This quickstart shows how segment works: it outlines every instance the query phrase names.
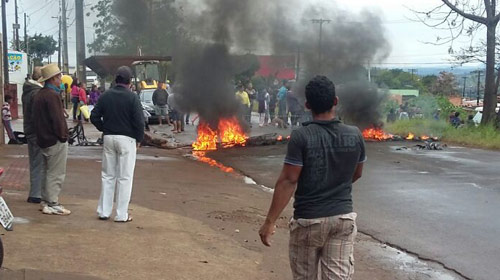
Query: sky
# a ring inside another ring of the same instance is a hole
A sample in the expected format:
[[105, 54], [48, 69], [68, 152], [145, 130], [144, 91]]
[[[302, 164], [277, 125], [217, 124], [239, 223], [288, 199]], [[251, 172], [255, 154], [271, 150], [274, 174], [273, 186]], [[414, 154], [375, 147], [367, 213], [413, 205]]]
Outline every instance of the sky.
[[[435, 42], [437, 36], [446, 37], [446, 33], [428, 27], [414, 20], [415, 16], [411, 9], [424, 11], [441, 4], [440, 0], [344, 0], [337, 0], [337, 5], [343, 9], [356, 12], [366, 9], [373, 10], [380, 14], [387, 33], [387, 37], [392, 47], [390, 56], [380, 64], [373, 66], [406, 68], [432, 66], [446, 66], [451, 58], [448, 52], [450, 45], [437, 46], [425, 42]], [[57, 17], [59, 13], [59, 0], [18, 0], [19, 12], [19, 22], [23, 27], [23, 12], [28, 15], [27, 31], [29, 36], [35, 33], [41, 33], [45, 35], [53, 35], [57, 41], [58, 35], [58, 26]], [[69, 61], [71, 66], [76, 64], [74, 10], [74, 0], [67, 0], [68, 10], [67, 14], [69, 27], [68, 32]], [[92, 43], [94, 36], [94, 29], [91, 24], [96, 20], [91, 11], [91, 7], [98, 0], [85, 0], [85, 13], [91, 13], [90, 17], [85, 16], [85, 31], [86, 43]], [[7, 4], [8, 37], [10, 42], [12, 35], [12, 25], [15, 19], [14, 12], [14, 0], [10, 0]], [[463, 39], [455, 43], [454, 47], [467, 46], [467, 40]], [[57, 62], [57, 54], [52, 57], [52, 62]], [[20, 29], [21, 39], [24, 33], [24, 29]]]

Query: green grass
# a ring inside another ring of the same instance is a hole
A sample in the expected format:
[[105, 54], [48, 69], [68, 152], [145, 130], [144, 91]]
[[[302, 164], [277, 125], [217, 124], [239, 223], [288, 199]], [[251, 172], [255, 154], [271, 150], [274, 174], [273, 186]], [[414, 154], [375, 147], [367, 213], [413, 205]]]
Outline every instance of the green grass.
[[412, 120], [403, 120], [390, 124], [386, 124], [385, 130], [390, 133], [405, 136], [410, 132], [411, 132], [417, 136], [425, 135], [434, 137], [438, 137], [444, 142], [468, 146], [490, 149], [500, 149], [500, 130], [495, 129], [493, 126], [486, 126], [472, 127], [466, 126], [459, 128], [455, 128], [444, 121], [441, 121], [418, 119]]

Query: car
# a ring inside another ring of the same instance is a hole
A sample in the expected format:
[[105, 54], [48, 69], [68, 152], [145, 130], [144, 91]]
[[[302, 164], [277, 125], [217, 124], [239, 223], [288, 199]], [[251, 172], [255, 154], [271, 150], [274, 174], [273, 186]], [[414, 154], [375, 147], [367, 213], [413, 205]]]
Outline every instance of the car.
[[[139, 96], [143, 109], [147, 111], [151, 116], [149, 118], [149, 123], [156, 123], [158, 122], [158, 118], [156, 114], [155, 107], [152, 99], [155, 89], [143, 89], [139, 94]], [[162, 117], [163, 120], [166, 120], [166, 117]]]

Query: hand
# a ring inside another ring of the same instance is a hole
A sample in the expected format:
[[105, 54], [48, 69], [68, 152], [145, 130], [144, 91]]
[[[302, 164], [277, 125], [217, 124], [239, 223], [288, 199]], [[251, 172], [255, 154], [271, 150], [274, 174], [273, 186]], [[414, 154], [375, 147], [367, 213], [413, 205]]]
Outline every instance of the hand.
[[274, 223], [266, 222], [262, 225], [262, 226], [259, 231], [259, 233], [261, 240], [264, 245], [270, 247], [271, 245], [271, 241], [270, 243], [271, 236], [275, 233], [275, 229], [276, 227]]
[[141, 143], [139, 142], [136, 143], [136, 147], [138, 150], [141, 146]]

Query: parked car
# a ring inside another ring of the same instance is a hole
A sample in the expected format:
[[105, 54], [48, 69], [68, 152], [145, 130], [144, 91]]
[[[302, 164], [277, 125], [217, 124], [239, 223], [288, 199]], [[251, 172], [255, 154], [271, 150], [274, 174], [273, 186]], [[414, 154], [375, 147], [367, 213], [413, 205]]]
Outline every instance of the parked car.
[[[156, 123], [158, 122], [158, 118], [156, 114], [155, 108], [152, 99], [153, 94], [155, 90], [156, 89], [144, 89], [139, 93], [139, 97], [143, 108], [144, 109], [152, 116], [150, 117], [149, 118], [149, 123]], [[162, 118], [165, 119], [167, 118]]]

